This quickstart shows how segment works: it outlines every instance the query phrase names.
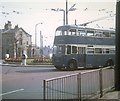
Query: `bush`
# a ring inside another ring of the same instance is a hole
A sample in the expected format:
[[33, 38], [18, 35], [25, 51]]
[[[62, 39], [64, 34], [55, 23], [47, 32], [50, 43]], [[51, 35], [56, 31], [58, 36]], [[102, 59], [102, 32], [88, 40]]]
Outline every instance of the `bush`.
[[49, 58], [44, 58], [46, 57], [42, 58], [43, 57], [39, 58], [35, 58], [33, 61], [33, 63], [51, 63], [53, 61]]
[[23, 61], [19, 58], [9, 58], [4, 60], [6, 61], [4, 62], [21, 62]]

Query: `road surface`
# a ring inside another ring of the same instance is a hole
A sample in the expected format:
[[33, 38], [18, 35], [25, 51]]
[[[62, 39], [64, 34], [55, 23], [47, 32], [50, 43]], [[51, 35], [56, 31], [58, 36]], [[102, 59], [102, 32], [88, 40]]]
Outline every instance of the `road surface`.
[[1, 92], [0, 96], [2, 96], [2, 99], [43, 99], [43, 80], [45, 79], [56, 78], [54, 77], [64, 76], [66, 75], [82, 72], [86, 70], [67, 71], [59, 71], [54, 68], [56, 67], [50, 66], [41, 66], [33, 67], [35, 66], [27, 67], [28, 66], [24, 67], [18, 66], [19, 67], [15, 66], [2, 66], [2, 94]]

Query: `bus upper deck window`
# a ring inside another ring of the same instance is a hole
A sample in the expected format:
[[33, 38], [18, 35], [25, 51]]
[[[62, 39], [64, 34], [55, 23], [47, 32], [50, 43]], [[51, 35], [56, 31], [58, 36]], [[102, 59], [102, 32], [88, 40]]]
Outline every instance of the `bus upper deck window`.
[[68, 31], [64, 31], [64, 35], [68, 35]]
[[69, 35], [77, 35], [77, 33], [76, 29], [70, 29], [69, 31]]
[[106, 49], [106, 53], [109, 53], [111, 51], [108, 49]]
[[90, 52], [90, 54], [94, 54], [94, 48], [88, 48], [87, 51], [88, 55]]
[[95, 48], [95, 53], [102, 53], [102, 48]]
[[63, 34], [64, 33], [60, 30], [57, 30], [56, 32], [56, 36], [59, 36]]
[[105, 53], [109, 54], [110, 52], [110, 50], [106, 48], [104, 48], [103, 51], [104, 55]]

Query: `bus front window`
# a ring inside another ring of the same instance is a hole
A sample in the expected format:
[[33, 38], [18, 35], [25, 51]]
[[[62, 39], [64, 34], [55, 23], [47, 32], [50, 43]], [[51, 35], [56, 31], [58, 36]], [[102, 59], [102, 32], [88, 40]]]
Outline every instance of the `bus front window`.
[[57, 30], [55, 34], [57, 36], [68, 35], [68, 31], [64, 30]]
[[57, 45], [59, 46], [54, 46], [53, 50], [53, 54], [56, 55], [60, 55], [65, 53], [65, 46], [61, 45]]
[[62, 35], [62, 31], [61, 30], [57, 30], [55, 34], [57, 36], [58, 36]]

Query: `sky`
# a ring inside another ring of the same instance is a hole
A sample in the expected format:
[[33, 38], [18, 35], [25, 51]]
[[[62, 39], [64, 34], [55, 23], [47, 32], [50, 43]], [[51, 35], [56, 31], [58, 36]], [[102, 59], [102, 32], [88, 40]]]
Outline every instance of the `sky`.
[[[40, 41], [39, 42], [40, 37], [40, 31], [42, 32], [43, 38], [43, 45], [46, 46], [50, 45], [51, 47], [53, 44], [53, 42], [55, 33], [55, 29], [59, 26], [63, 25], [63, 12], [59, 11], [53, 11], [50, 9], [56, 9], [60, 8], [65, 10], [65, 4], [66, 0], [0, 0], [0, 18], [1, 20], [0, 25], [0, 29], [3, 29], [6, 22], [11, 21], [12, 25], [12, 28], [14, 28], [16, 24], [17, 25], [20, 27], [22, 27], [25, 31], [31, 35], [32, 35], [32, 41], [34, 45], [35, 43], [35, 25], [38, 24], [36, 28], [37, 30], [37, 44], [39, 47]], [[77, 9], [74, 11], [69, 11], [68, 14], [68, 24], [74, 24], [76, 19], [78, 25], [79, 24], [80, 24], [98, 19], [102, 17], [104, 17], [112, 15], [112, 16], [115, 14], [116, 2], [115, 0], [67, 0], [68, 2], [68, 9], [72, 7], [75, 3], [74, 9], [75, 8]], [[97, 21], [88, 25], [88, 27], [92, 27], [97, 28], [95, 27], [106, 28], [115, 28], [115, 15], [114, 17], [110, 17], [103, 20]]]

